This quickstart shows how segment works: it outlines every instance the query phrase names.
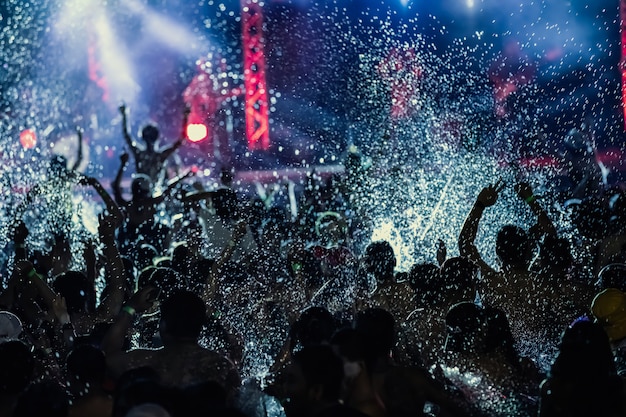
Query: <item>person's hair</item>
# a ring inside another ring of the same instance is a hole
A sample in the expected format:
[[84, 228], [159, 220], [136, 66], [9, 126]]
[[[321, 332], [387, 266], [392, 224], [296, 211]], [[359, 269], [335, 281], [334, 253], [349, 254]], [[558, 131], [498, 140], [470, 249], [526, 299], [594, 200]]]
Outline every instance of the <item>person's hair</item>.
[[156, 142], [159, 136], [159, 130], [155, 125], [149, 124], [142, 129], [141, 135], [143, 139], [147, 142], [153, 143]]
[[129, 377], [123, 374], [120, 378], [123, 382], [116, 387], [116, 391], [114, 396], [112, 417], [124, 417], [134, 407], [144, 404], [156, 404], [163, 407], [167, 410], [171, 410], [175, 406], [172, 390], [160, 385], [155, 377], [144, 371], [144, 379], [135, 374]]
[[572, 415], [583, 416], [594, 415], [603, 416], [623, 414], [623, 383], [621, 378], [617, 375], [616, 368], [609, 340], [601, 325], [587, 320], [580, 320], [566, 329], [562, 336], [559, 351], [549, 372], [549, 380], [555, 381], [554, 385], [564, 385], [568, 387], [567, 396], [561, 396], [558, 406], [563, 409], [562, 415]]
[[617, 375], [616, 368], [608, 336], [600, 324], [594, 323], [588, 320], [580, 320], [564, 331], [562, 335], [558, 353], [550, 370], [550, 376], [565, 378], [571, 380], [592, 382]]
[[331, 346], [327, 345], [310, 345], [293, 354], [292, 360], [301, 370], [308, 387], [319, 385], [323, 386], [323, 398], [327, 400], [338, 400], [341, 396], [344, 373], [343, 368], [343, 361], [334, 352]]
[[74, 348], [69, 354], [66, 360], [66, 365], [68, 373], [76, 377], [83, 382], [90, 383], [103, 383], [106, 372], [106, 362], [104, 353], [99, 349], [91, 345], [85, 344]]
[[146, 175], [142, 174], [134, 174], [134, 177], [131, 183], [131, 192], [133, 197], [147, 197], [151, 195], [151, 190], [152, 186], [150, 178]]
[[310, 307], [300, 314], [295, 323], [291, 326], [289, 334], [290, 340], [290, 345], [292, 350], [300, 346], [314, 345], [328, 342], [337, 328], [337, 321], [329, 311], [322, 307]]
[[598, 279], [595, 285], [601, 290], [609, 288], [616, 288], [626, 293], [626, 264], [622, 263], [613, 263], [603, 267], [598, 274]]
[[498, 232], [496, 238], [496, 254], [504, 265], [513, 266], [528, 266], [532, 254], [532, 250], [528, 236], [525, 230], [515, 225], [504, 225]]
[[392, 314], [388, 311], [381, 308], [370, 308], [358, 313], [354, 322], [354, 328], [364, 335], [373, 352], [377, 356], [382, 356], [387, 355], [394, 346], [396, 342], [396, 337], [395, 320]]
[[436, 265], [432, 263], [425, 263], [417, 263], [412, 265], [408, 274], [407, 280], [412, 289], [417, 292], [426, 291], [430, 291], [438, 288], [440, 273], [440, 268]]
[[58, 294], [65, 298], [68, 314], [78, 313], [91, 313], [95, 311], [96, 305], [96, 294], [94, 286], [82, 272], [74, 271], [68, 271], [57, 275], [53, 283], [53, 290]]
[[16, 340], [7, 341], [0, 344], [0, 393], [7, 394], [16, 395], [25, 389], [31, 381], [34, 375], [35, 360], [33, 355], [27, 346], [23, 342]]
[[54, 381], [48, 380], [44, 380], [32, 384], [25, 389], [18, 397], [14, 412], [12, 417], [66, 417], [69, 409], [69, 397], [64, 388]]
[[464, 257], [454, 257], [446, 260], [441, 267], [440, 273], [443, 286], [447, 292], [463, 290], [469, 288], [475, 289], [477, 283], [476, 280], [476, 275], [478, 268], [472, 261]]
[[488, 327], [486, 341], [486, 351], [489, 353], [499, 350], [507, 360], [508, 364], [518, 370], [521, 370], [520, 356], [515, 347], [515, 341], [511, 330], [509, 321], [504, 311], [494, 307], [485, 307], [484, 309]]
[[183, 286], [183, 277], [171, 268], [157, 267], [153, 269], [147, 283], [154, 286], [160, 290], [159, 298], [162, 300], [168, 297]]
[[451, 307], [445, 317], [446, 333], [445, 349], [452, 352], [467, 353], [483, 353], [486, 351], [487, 331], [487, 318], [483, 308], [471, 302], [461, 302]]
[[373, 273], [378, 276], [393, 272], [396, 265], [396, 260], [393, 248], [388, 241], [373, 241], [365, 249], [364, 258], [368, 266], [368, 272]]
[[173, 294], [163, 301], [161, 305], [161, 320], [168, 334], [177, 338], [198, 338], [203, 327], [207, 322], [206, 308], [202, 299], [191, 291], [183, 290], [176, 290]]
[[610, 221], [611, 212], [609, 208], [601, 199], [592, 197], [587, 197], [578, 204], [572, 204], [571, 219], [578, 232], [584, 237], [595, 239], [603, 238], [605, 234]]

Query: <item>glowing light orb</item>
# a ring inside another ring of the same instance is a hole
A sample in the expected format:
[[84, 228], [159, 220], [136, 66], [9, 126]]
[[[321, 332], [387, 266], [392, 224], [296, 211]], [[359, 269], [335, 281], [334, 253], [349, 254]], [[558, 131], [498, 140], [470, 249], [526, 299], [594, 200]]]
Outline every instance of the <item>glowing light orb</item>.
[[20, 138], [19, 136], [20, 143], [24, 149], [30, 149], [34, 148], [37, 142], [37, 138], [36, 134], [33, 130], [29, 129], [24, 129], [20, 134]]
[[187, 138], [192, 142], [198, 142], [203, 140], [207, 137], [208, 133], [207, 127], [203, 124], [188, 124], [186, 130]]

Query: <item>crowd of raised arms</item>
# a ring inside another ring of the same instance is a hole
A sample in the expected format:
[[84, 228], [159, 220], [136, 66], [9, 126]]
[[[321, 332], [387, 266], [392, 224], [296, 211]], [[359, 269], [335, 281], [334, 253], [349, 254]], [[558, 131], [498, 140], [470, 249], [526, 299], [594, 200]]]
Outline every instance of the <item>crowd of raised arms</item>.
[[[159, 129], [147, 125], [138, 141], [127, 132], [126, 110], [122, 105], [123, 133], [136, 165], [128, 200], [120, 184], [131, 155], [124, 153], [110, 195], [96, 178], [83, 175], [57, 157], [50, 163], [45, 184], [35, 185], [13, 211], [7, 249], [10, 253], [0, 299], [0, 417], [274, 416], [301, 417], [358, 416], [626, 416], [626, 247], [626, 187], [605, 187], [590, 149], [573, 147], [565, 161], [572, 185], [567, 192], [578, 200], [571, 210], [574, 233], [565, 238], [545, 210], [550, 196], [538, 200], [527, 182], [486, 184], [467, 208], [467, 216], [458, 235], [458, 257], [447, 257], [444, 244], [436, 248], [436, 262], [415, 264], [406, 272], [398, 272], [393, 248], [388, 241], [367, 241], [367, 225], [352, 197], [366, 172], [353, 154], [344, 174], [325, 182], [313, 175], [298, 198], [296, 210], [240, 195], [232, 189], [233, 171], [224, 168], [220, 187], [206, 190], [199, 180], [168, 179], [165, 163], [182, 143], [182, 138], [168, 148], [158, 148]], [[483, 260], [476, 241], [484, 212], [498, 209], [498, 196], [505, 187], [513, 187], [522, 207], [537, 221], [528, 231], [513, 223], [498, 230], [495, 242], [496, 267]], [[72, 193], [79, 187], [93, 187], [102, 206], [97, 235], [81, 244], [81, 254], [68, 236]], [[70, 211], [56, 210], [43, 220], [51, 233], [47, 250], [32, 244], [23, 214], [41, 199]]]

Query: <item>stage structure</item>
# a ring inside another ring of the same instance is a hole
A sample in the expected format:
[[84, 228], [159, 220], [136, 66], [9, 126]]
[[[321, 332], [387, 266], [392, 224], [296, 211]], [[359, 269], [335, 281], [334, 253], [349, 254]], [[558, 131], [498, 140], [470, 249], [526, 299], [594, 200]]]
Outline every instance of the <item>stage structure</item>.
[[269, 111], [268, 96], [265, 72], [264, 35], [264, 23], [262, 3], [257, 0], [241, 0], [242, 16], [241, 14], [244, 68], [245, 104], [246, 134], [249, 150], [267, 150], [270, 144], [269, 135]]
[[622, 81], [622, 103], [624, 115], [624, 125], [626, 130], [626, 0], [620, 0], [620, 26], [621, 48], [621, 52], [620, 69]]

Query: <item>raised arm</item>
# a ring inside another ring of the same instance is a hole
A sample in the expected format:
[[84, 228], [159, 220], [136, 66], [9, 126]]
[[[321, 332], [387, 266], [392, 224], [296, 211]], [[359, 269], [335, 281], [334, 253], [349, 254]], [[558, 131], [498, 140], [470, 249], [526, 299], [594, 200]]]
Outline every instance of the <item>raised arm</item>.
[[77, 158], [71, 169], [73, 171], [77, 170], [81, 163], [82, 163], [83, 157], [83, 137], [82, 133], [83, 133], [82, 129], [78, 126], [76, 129], [78, 139], [78, 143]]
[[111, 185], [115, 201], [119, 205], [124, 205], [128, 203], [124, 198], [122, 194], [121, 187], [121, 180], [123, 176], [124, 170], [128, 163], [129, 157], [128, 152], [123, 152], [120, 156], [120, 166], [117, 173], [115, 178]]
[[174, 144], [168, 148], [167, 148], [160, 152], [160, 158], [162, 162], [165, 162], [177, 149], [181, 147], [187, 137], [187, 132], [186, 132], [188, 121], [188, 117], [190, 113], [190, 110], [188, 106], [186, 106], [183, 115], [183, 122], [180, 136]]
[[501, 191], [505, 187], [501, 179], [499, 181], [482, 189], [472, 207], [464, 223], [461, 231], [459, 235], [458, 242], [460, 255], [466, 257], [474, 262], [484, 271], [492, 272], [493, 270], [482, 258], [475, 244], [475, 239], [477, 235], [479, 223], [485, 208], [495, 204]]
[[111, 214], [106, 215], [100, 215], [99, 234], [104, 247], [103, 251], [106, 261], [105, 269], [107, 276], [107, 285], [109, 289], [97, 309], [97, 318], [104, 321], [107, 321], [114, 317], [120, 310], [124, 301], [125, 287], [125, 271], [122, 259], [116, 244], [115, 233], [116, 228], [121, 222], [121, 218]]
[[534, 196], [533, 191], [529, 184], [524, 182], [516, 184], [515, 190], [519, 197], [528, 204], [532, 211], [537, 217], [537, 224], [531, 229], [535, 234], [534, 238], [538, 239], [542, 235], [547, 234], [556, 235], [556, 228], [547, 214], [541, 205], [537, 200], [536, 196]]
[[82, 175], [79, 182], [83, 185], [88, 185], [93, 187], [98, 194], [102, 199], [105, 204], [107, 213], [114, 217], [112, 220], [114, 224], [119, 225], [122, 221], [124, 217], [117, 204], [101, 184], [95, 177], [87, 176]]
[[128, 122], [126, 108], [125, 104], [123, 104], [119, 107], [119, 111], [122, 117], [122, 132], [126, 143], [129, 148], [136, 158], [136, 145], [133, 140], [129, 132], [128, 126]]

